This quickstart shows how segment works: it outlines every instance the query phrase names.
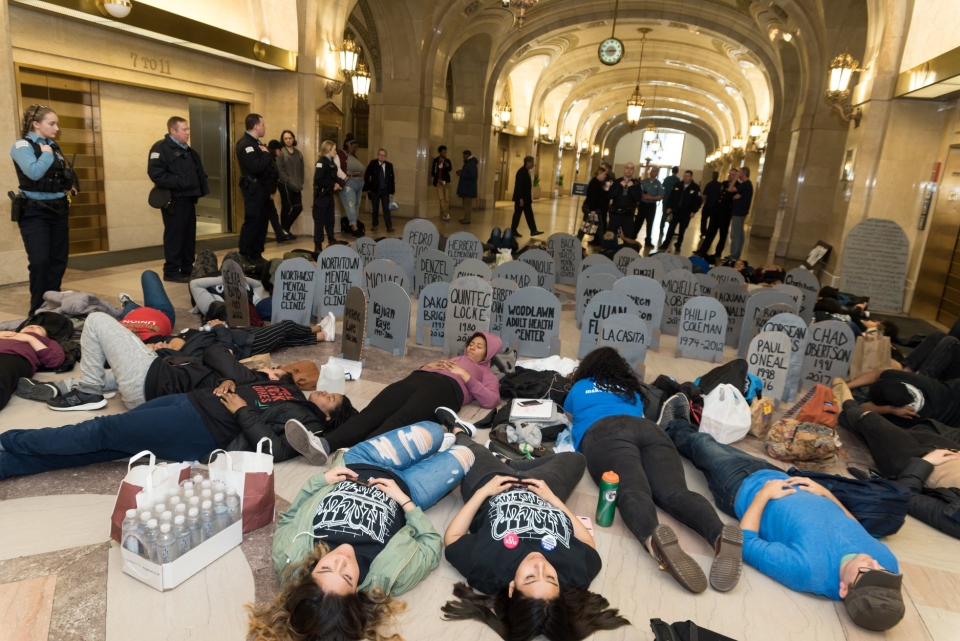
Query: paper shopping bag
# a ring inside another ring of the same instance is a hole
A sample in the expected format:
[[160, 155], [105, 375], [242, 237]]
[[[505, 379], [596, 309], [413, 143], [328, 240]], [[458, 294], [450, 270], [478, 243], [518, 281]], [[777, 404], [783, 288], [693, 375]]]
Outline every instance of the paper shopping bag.
[[243, 533], [249, 532], [274, 522], [275, 504], [273, 455], [263, 452], [264, 442], [269, 443], [269, 438], [264, 437], [257, 445], [257, 452], [227, 452], [221, 449], [211, 453], [211, 461], [209, 465], [210, 479], [220, 481], [235, 489], [241, 502]]
[[891, 341], [889, 337], [872, 334], [865, 334], [857, 338], [851, 363], [849, 376], [851, 380], [866, 372], [889, 369], [891, 365]]
[[[190, 463], [162, 463], [157, 466], [155, 454], [145, 450], [132, 457], [128, 464], [128, 471], [120, 486], [111, 519], [110, 537], [119, 543], [121, 534], [122, 522], [128, 509], [134, 509], [139, 507], [138, 503], [148, 502], [153, 503], [156, 492], [162, 490], [168, 494], [175, 491], [181, 482], [190, 479]], [[133, 463], [148, 454], [150, 458], [149, 465], [132, 467]]]

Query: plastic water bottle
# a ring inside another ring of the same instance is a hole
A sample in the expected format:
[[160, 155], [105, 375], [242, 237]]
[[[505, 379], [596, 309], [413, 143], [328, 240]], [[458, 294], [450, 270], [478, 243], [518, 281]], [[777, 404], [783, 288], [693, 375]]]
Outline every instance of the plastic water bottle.
[[231, 487], [227, 489], [227, 494], [225, 498], [225, 506], [226, 504], [228, 518], [231, 525], [240, 519], [241, 509], [239, 498], [235, 489]]
[[191, 539], [191, 550], [201, 544], [202, 540], [201, 533], [202, 528], [199, 519], [199, 510], [194, 507], [189, 509], [186, 521], [187, 526]]
[[194, 489], [194, 484], [192, 480], [187, 480], [183, 482], [180, 484], [181, 491], [192, 490]]
[[144, 543], [146, 548], [144, 558], [147, 558], [157, 563], [157, 542], [159, 535], [158, 523], [157, 523], [156, 519], [150, 519], [147, 525], [144, 537]]
[[201, 490], [210, 490], [212, 485], [211, 481], [208, 479], [203, 479], [200, 484]]
[[187, 513], [187, 504], [180, 502], [176, 507], [174, 511], [174, 520], [179, 515], [185, 517]]
[[198, 486], [204, 481], [204, 477], [202, 475], [198, 474], [191, 479], [194, 485], [194, 486]]
[[151, 511], [154, 515], [158, 516], [163, 514], [167, 509], [165, 503], [161, 502], [158, 502]]
[[201, 490], [201, 496], [200, 494], [201, 501], [212, 501], [213, 494], [212, 489], [206, 488]]
[[218, 533], [226, 529], [230, 524], [227, 508], [224, 501], [224, 496], [221, 492], [214, 495], [213, 507], [215, 526], [215, 532]]
[[172, 511], [167, 510], [162, 512], [159, 520], [159, 525], [168, 524], [172, 524], [173, 516]]
[[164, 523], [159, 528], [160, 532], [157, 541], [157, 554], [158, 562], [162, 564], [172, 563], [177, 557], [177, 540], [171, 532], [171, 523]]
[[174, 519], [174, 523], [172, 531], [173, 535], [176, 540], [177, 556], [179, 558], [185, 555], [191, 548], [191, 534], [186, 524], [184, 515], [177, 515]]
[[614, 471], [606, 471], [601, 478], [600, 489], [595, 520], [598, 526], [608, 527], [612, 525], [615, 515], [617, 494], [619, 485], [619, 477]]
[[146, 532], [147, 525], [149, 521], [153, 518], [151, 511], [142, 511], [139, 517], [140, 520], [138, 526], [138, 534], [142, 540]]
[[136, 554], [140, 555], [142, 546], [139, 534], [139, 522], [136, 509], [130, 509], [126, 511], [126, 515], [122, 523], [122, 527], [121, 540], [124, 548]]
[[196, 496], [192, 496], [188, 501], [188, 510], [191, 508], [197, 508], [199, 512], [200, 504], [200, 498]]
[[183, 499], [185, 502], [189, 502], [189, 499], [195, 496], [195, 493], [193, 489], [185, 489], [183, 492]]
[[214, 480], [212, 484], [212, 488], [214, 493], [225, 493], [226, 489], [226, 485], [222, 481]]
[[216, 533], [214, 519], [214, 514], [211, 501], [207, 500], [202, 503], [199, 515], [201, 527], [201, 540], [204, 542], [210, 540]]
[[167, 509], [171, 511], [175, 510], [176, 506], [182, 503], [182, 499], [177, 495], [176, 495], [169, 498], [167, 502]]

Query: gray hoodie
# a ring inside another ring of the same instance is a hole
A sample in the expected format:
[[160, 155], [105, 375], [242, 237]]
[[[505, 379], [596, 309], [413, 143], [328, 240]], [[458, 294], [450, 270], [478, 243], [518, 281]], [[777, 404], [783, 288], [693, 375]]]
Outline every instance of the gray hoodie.
[[284, 146], [277, 160], [277, 164], [279, 172], [279, 181], [287, 186], [288, 189], [298, 192], [302, 191], [304, 178], [304, 163], [302, 154], [295, 147], [291, 150]]

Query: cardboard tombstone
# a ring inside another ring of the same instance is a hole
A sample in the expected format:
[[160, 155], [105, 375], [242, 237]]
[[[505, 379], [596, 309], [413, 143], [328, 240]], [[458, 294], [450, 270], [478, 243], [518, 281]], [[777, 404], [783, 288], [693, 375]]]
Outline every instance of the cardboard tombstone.
[[447, 307], [448, 303], [450, 284], [446, 282], [436, 282], [421, 289], [418, 301], [416, 328], [416, 341], [419, 346], [425, 343], [431, 346], [443, 346]]
[[753, 320], [747, 336], [746, 344], [762, 331], [767, 322], [776, 316], [783, 313], [795, 313], [795, 308], [786, 303], [777, 303], [761, 308]]
[[405, 224], [401, 237], [402, 241], [414, 248], [414, 256], [418, 256], [427, 249], [439, 250], [440, 234], [435, 225], [427, 219], [423, 218], [415, 218]]
[[660, 331], [666, 296], [662, 284], [658, 281], [645, 276], [635, 276], [631, 275], [617, 280], [614, 284], [613, 291], [625, 294], [637, 305], [639, 318], [645, 322], [647, 329], [645, 336], [645, 346], [651, 348], [659, 348]]
[[467, 339], [476, 332], [488, 332], [490, 327], [493, 287], [487, 280], [473, 276], [467, 276], [453, 281], [450, 286], [444, 334], [444, 354], [448, 357], [459, 355], [466, 346]]
[[344, 245], [333, 245], [322, 251], [318, 257], [315, 280], [317, 284], [314, 302], [314, 308], [318, 319], [331, 312], [337, 317], [342, 317], [347, 293], [353, 286], [363, 286], [362, 276], [364, 264], [363, 258], [352, 248]]
[[605, 319], [601, 324], [600, 334], [597, 343], [597, 347], [607, 346], [612, 347], [632, 366], [636, 369], [642, 381], [645, 370], [645, 358], [648, 345], [649, 329], [647, 324], [635, 315], [625, 314], [613, 314]]
[[463, 261], [470, 259], [481, 261], [483, 254], [483, 249], [481, 241], [474, 234], [464, 231], [460, 231], [448, 236], [444, 251], [450, 256], [454, 263], [455, 268], [460, 265]]
[[745, 280], [741, 273], [731, 267], [723, 266], [719, 266], [711, 269], [707, 274], [719, 284], [723, 284], [733, 282], [745, 287]]
[[374, 288], [385, 282], [396, 282], [407, 291], [410, 279], [407, 272], [391, 261], [384, 259], [376, 259], [364, 267], [362, 280], [363, 286], [368, 293]]
[[409, 295], [398, 282], [386, 281], [371, 290], [369, 298], [368, 311], [367, 337], [370, 345], [385, 350], [396, 356], [404, 356], [409, 332], [411, 299]]
[[608, 261], [590, 265], [584, 266], [579, 274], [578, 278], [589, 275], [603, 273], [611, 275], [618, 279], [623, 277], [622, 273], [612, 262]]
[[787, 335], [791, 341], [791, 354], [788, 375], [781, 400], [786, 401], [793, 401], [799, 389], [803, 361], [807, 343], [807, 335], [808, 329], [806, 323], [796, 314], [788, 312], [778, 314], [765, 323], [762, 332], [774, 331], [781, 332]]
[[287, 320], [291, 320], [301, 325], [309, 326], [313, 311], [313, 305], [316, 295], [316, 267], [303, 256], [282, 261], [275, 274], [272, 296], [272, 310], [271, 323], [277, 323]]
[[623, 294], [611, 291], [599, 291], [588, 303], [584, 314], [577, 359], [582, 359], [591, 351], [596, 348], [602, 322], [611, 315], [618, 314], [627, 314], [636, 316], [638, 312], [637, 307], [630, 298]]
[[537, 279], [536, 286], [546, 289], [547, 291], [554, 292], [555, 278], [555, 265], [553, 257], [545, 251], [540, 249], [533, 249], [525, 252], [516, 259], [531, 266], [537, 275]]
[[694, 277], [701, 286], [703, 291], [702, 295], [707, 296], [711, 296], [712, 290], [717, 284], [717, 282], [707, 274], [699, 273], [695, 273]]
[[503, 323], [504, 302], [511, 294], [519, 289], [515, 282], [504, 279], [492, 279], [491, 284], [493, 289], [491, 309], [490, 332], [495, 334], [500, 335], [502, 329]]
[[700, 295], [689, 299], [682, 309], [676, 346], [675, 357], [695, 359], [718, 363], [722, 362], [727, 326], [727, 314], [723, 304], [708, 295]]
[[646, 257], [640, 256], [639, 258], [635, 258], [628, 264], [626, 274], [628, 276], [633, 275], [649, 277], [661, 283], [667, 272], [664, 268], [662, 262], [652, 257]]
[[360, 255], [363, 260], [363, 268], [371, 262], [379, 257], [377, 254], [377, 243], [372, 238], [365, 236], [356, 240], [351, 247], [353, 249]]
[[547, 251], [554, 259], [555, 263], [556, 283], [561, 284], [575, 284], [581, 269], [581, 262], [583, 258], [582, 240], [573, 235], [564, 233], [555, 233], [548, 238], [547, 245]]
[[664, 311], [661, 323], [661, 331], [666, 334], [676, 336], [679, 330], [679, 323], [683, 307], [690, 298], [703, 295], [703, 287], [694, 277], [692, 273], [682, 269], [677, 269], [667, 273], [663, 281], [663, 285], [666, 296]]
[[623, 275], [628, 275], [628, 270], [630, 263], [634, 260], [639, 258], [640, 256], [637, 250], [629, 246], [624, 246], [616, 252], [613, 259], [614, 265], [620, 270]]
[[516, 283], [520, 289], [527, 287], [535, 287], [538, 280], [537, 275], [533, 268], [527, 263], [520, 261], [513, 260], [503, 263], [496, 267], [493, 271], [491, 280], [501, 278], [510, 280]]
[[540, 358], [559, 353], [560, 343], [561, 304], [554, 294], [538, 287], [524, 287], [511, 294], [504, 302], [504, 318], [501, 335], [506, 345], [518, 350], [518, 355]]
[[575, 317], [577, 326], [580, 329], [585, 310], [592, 297], [601, 291], [611, 290], [618, 279], [614, 276], [606, 273], [584, 274], [578, 280]]
[[777, 291], [785, 293], [791, 296], [796, 301], [796, 310], [798, 311], [801, 309], [804, 298], [802, 290], [795, 286], [784, 284], [780, 284], [769, 288], [773, 291]]
[[757, 334], [764, 324], [772, 316], [768, 316], [759, 323], [757, 319], [765, 307], [776, 304], [785, 304], [790, 306], [790, 312], [797, 313], [795, 298], [787, 294], [769, 289], [762, 289], [752, 293], [747, 302], [741, 332], [740, 340], [738, 344], [738, 358], [744, 358], [752, 338]]
[[817, 296], [821, 287], [820, 283], [816, 276], [811, 272], [801, 267], [788, 271], [785, 277], [784, 284], [793, 286], [799, 288], [803, 294], [803, 299], [798, 314], [805, 322], [809, 324], [813, 317], [813, 310], [816, 303]]
[[870, 298], [870, 310], [902, 313], [910, 246], [909, 241], [901, 226], [889, 219], [870, 218], [859, 223], [851, 229], [845, 240], [842, 261], [840, 290]]
[[407, 243], [399, 239], [393, 238], [385, 238], [377, 242], [376, 258], [389, 260], [395, 264], [403, 270], [407, 277], [403, 287], [409, 293], [415, 292], [415, 266], [414, 262], [415, 252], [413, 247]]
[[761, 379], [763, 383], [763, 390], [762, 395], [778, 400], [782, 398], [789, 373], [791, 354], [791, 340], [785, 333], [773, 331], [767, 331], [757, 335], [750, 342], [746, 358], [748, 365], [748, 372]]
[[660, 262], [667, 273], [678, 269], [682, 269], [691, 273], [692, 273], [692, 265], [689, 260], [677, 255], [664, 252], [660, 252], [652, 255], [652, 257]]
[[349, 290], [345, 299], [341, 337], [341, 357], [347, 360], [362, 362], [363, 350], [366, 337], [366, 326], [368, 306], [365, 290], [361, 287], [355, 286]]
[[580, 271], [585, 271], [587, 268], [601, 265], [606, 266], [611, 266], [616, 267], [615, 263], [603, 254], [595, 253], [589, 255], [582, 260]]
[[227, 312], [227, 327], [249, 327], [249, 299], [245, 276], [240, 266], [231, 259], [223, 260], [221, 271], [223, 283], [223, 297]]
[[416, 284], [417, 296], [424, 287], [437, 282], [452, 282], [454, 268], [452, 259], [445, 253], [435, 249], [427, 248], [415, 257]]
[[488, 281], [492, 279], [492, 272], [490, 267], [480, 259], [469, 258], [463, 260], [454, 267], [453, 274], [453, 280], [466, 276], [476, 276], [484, 279]]
[[830, 387], [834, 378], [846, 379], [854, 351], [855, 339], [852, 329], [843, 321], [827, 320], [810, 325], [807, 331], [807, 342], [801, 369], [801, 389], [820, 384]]
[[724, 307], [727, 314], [728, 321], [726, 334], [725, 345], [734, 348], [738, 347], [743, 327], [747, 304], [750, 294], [744, 286], [732, 281], [716, 285], [711, 293]]

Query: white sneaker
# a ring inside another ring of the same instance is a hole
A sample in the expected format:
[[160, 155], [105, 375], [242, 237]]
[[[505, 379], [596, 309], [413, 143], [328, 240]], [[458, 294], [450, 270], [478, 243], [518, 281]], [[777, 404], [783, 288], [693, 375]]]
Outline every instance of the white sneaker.
[[129, 294], [125, 293], [118, 294], [118, 299], [123, 307], [127, 302], [133, 302], [132, 298]]
[[326, 464], [329, 453], [322, 440], [310, 431], [299, 421], [292, 419], [285, 423], [285, 436], [290, 445], [313, 465], [321, 466]]
[[331, 311], [319, 323], [320, 327], [324, 332], [324, 340], [327, 342], [331, 342], [335, 340], [336, 332], [336, 322], [335, 317]]
[[443, 437], [443, 441], [441, 446], [437, 452], [443, 452], [451, 448], [455, 444], [456, 436], [450, 433], [445, 433]]

